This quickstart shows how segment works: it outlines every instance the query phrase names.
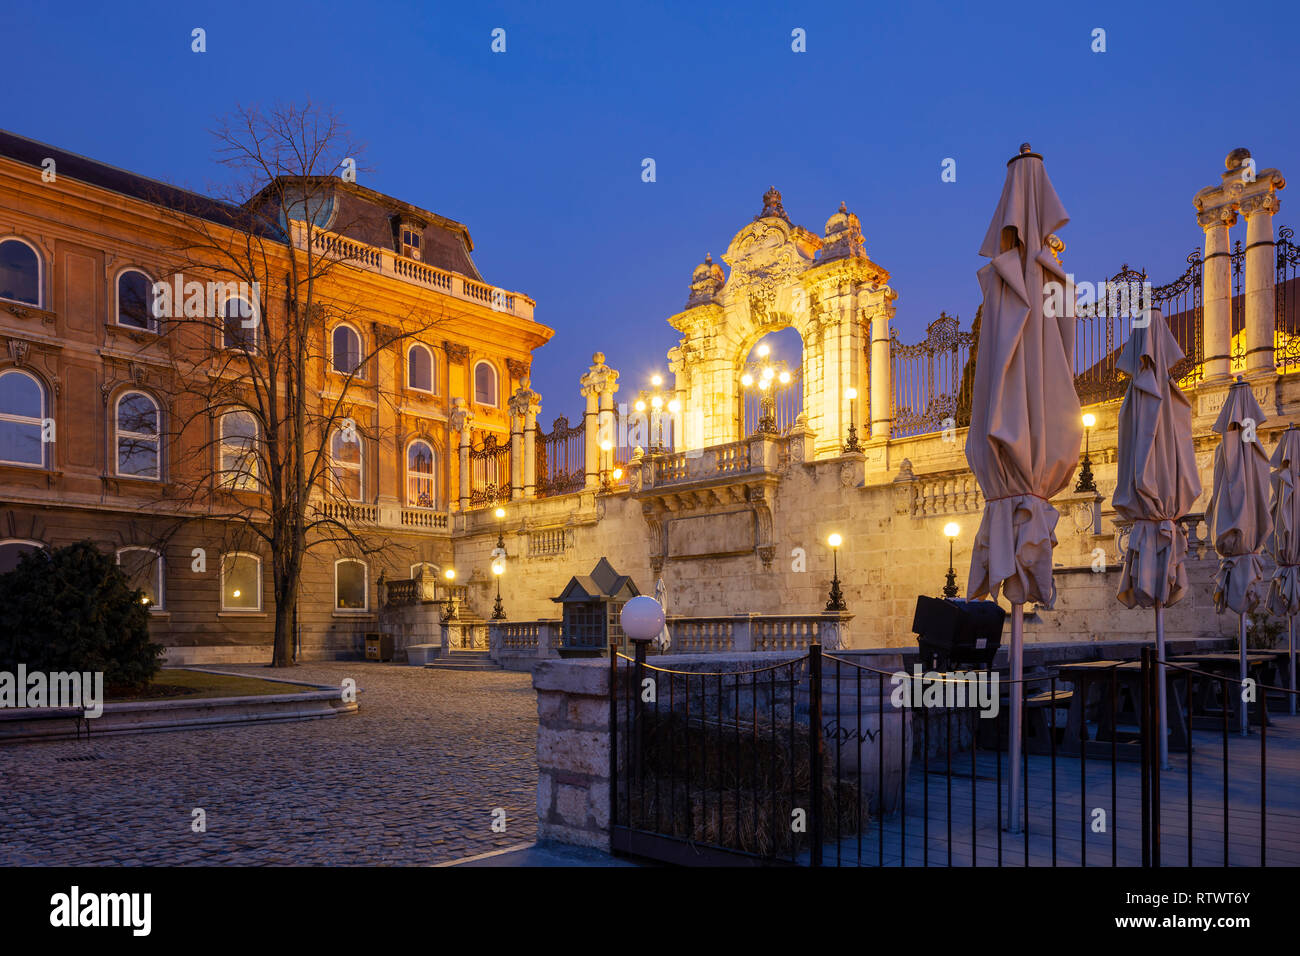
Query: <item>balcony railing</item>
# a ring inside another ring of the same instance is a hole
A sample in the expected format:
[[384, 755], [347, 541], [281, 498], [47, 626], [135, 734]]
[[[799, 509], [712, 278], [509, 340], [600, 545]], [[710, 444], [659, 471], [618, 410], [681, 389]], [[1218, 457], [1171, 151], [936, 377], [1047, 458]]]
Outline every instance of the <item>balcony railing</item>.
[[[400, 255], [391, 250], [366, 244], [332, 232], [313, 230], [311, 242], [313, 250], [318, 254], [353, 265], [364, 270], [390, 276], [399, 280], [439, 291], [452, 297], [485, 305], [493, 310], [533, 321], [534, 302], [525, 295], [496, 288]], [[293, 242], [301, 250], [307, 244], [305, 224], [295, 220], [292, 224]]]
[[314, 515], [319, 519], [329, 519], [348, 526], [387, 528], [411, 531], [449, 531], [449, 516], [447, 512], [427, 509], [386, 506], [357, 502], [333, 500], [316, 500], [312, 506]]

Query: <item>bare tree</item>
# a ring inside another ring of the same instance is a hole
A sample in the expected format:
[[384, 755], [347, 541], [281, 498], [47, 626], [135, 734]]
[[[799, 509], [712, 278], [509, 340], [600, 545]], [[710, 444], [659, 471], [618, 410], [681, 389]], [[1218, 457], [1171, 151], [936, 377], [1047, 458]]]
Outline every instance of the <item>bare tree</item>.
[[[169, 343], [172, 382], [168, 432], [177, 451], [166, 496], [179, 527], [201, 522], [220, 528], [224, 551], [256, 544], [271, 557], [274, 606], [274, 667], [295, 663], [294, 632], [305, 558], [315, 548], [344, 546], [368, 556], [390, 545], [365, 517], [367, 506], [360, 498], [361, 468], [351, 469], [350, 456], [361, 462], [363, 443], [377, 449], [383, 440], [376, 403], [394, 400], [375, 379], [379, 353], [438, 324], [441, 318], [411, 309], [402, 313], [357, 292], [357, 269], [374, 266], [375, 247], [342, 239], [348, 225], [335, 222], [327, 233], [316, 221], [342, 181], [356, 171], [361, 151], [334, 113], [310, 105], [239, 109], [215, 129], [218, 161], [233, 174], [233, 185], [223, 202], [200, 208], [172, 208], [178, 235], [171, 275], [154, 286], [153, 316]], [[345, 320], [374, 334], [360, 336], [356, 350], [331, 354], [328, 330]], [[361, 389], [370, 390], [369, 401], [358, 404]]]

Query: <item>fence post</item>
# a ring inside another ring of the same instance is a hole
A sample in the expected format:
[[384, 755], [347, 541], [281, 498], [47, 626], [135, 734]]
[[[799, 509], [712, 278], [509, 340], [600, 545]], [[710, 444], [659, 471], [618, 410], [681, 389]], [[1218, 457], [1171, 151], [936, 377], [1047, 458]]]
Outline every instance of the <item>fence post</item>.
[[810, 866], [821, 867], [823, 860], [822, 778], [824, 743], [822, 732], [822, 671], [821, 644], [813, 642], [809, 647], [810, 712], [809, 745], [811, 805], [810, 810]]
[[614, 830], [618, 823], [618, 802], [617, 697], [617, 641], [611, 641], [609, 645], [609, 659], [610, 663], [609, 680], [609, 786], [611, 845], [613, 845]]

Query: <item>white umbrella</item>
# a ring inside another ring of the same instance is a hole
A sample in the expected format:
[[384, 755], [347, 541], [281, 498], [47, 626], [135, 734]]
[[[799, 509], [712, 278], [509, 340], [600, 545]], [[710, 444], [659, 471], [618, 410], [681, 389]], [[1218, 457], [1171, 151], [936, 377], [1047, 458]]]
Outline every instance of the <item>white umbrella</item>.
[[[1259, 604], [1262, 566], [1258, 552], [1272, 531], [1272, 520], [1268, 510], [1269, 461], [1255, 433], [1266, 417], [1249, 388], [1239, 376], [1230, 388], [1222, 410], [1213, 428], [1222, 436], [1214, 458], [1214, 480], [1211, 498], [1206, 510], [1206, 519], [1215, 548], [1220, 557], [1220, 565], [1214, 580], [1214, 601], [1218, 612], [1230, 608], [1239, 613], [1240, 675], [1243, 685], [1247, 675], [1246, 616]], [[1247, 709], [1244, 702], [1240, 708], [1240, 733], [1247, 735]]]
[[1081, 408], [1073, 386], [1074, 308], [1067, 294], [1062, 315], [1045, 315], [1045, 283], [1052, 282], [1069, 289], [1067, 276], [1048, 245], [1048, 237], [1069, 220], [1039, 157], [1025, 145], [1009, 163], [1003, 192], [979, 252], [992, 261], [977, 273], [984, 298], [966, 455], [987, 502], [974, 543], [968, 588], [971, 598], [1003, 592], [1012, 605], [1010, 742], [1009, 828], [1019, 831], [1023, 640], [1023, 603], [1030, 601], [1052, 608], [1056, 597], [1051, 563], [1059, 514], [1047, 500], [1066, 487], [1077, 465], [1082, 437]]
[[1300, 429], [1293, 423], [1282, 435], [1271, 459], [1272, 502], [1270, 511], [1273, 522], [1273, 532], [1268, 541], [1268, 549], [1276, 564], [1268, 595], [1268, 606], [1274, 613], [1288, 618], [1289, 677], [1291, 692], [1288, 709], [1292, 716], [1297, 712], [1296, 690], [1295, 619], [1300, 612]]
[[[1165, 661], [1163, 608], [1178, 602], [1186, 591], [1186, 536], [1177, 522], [1191, 509], [1202, 490], [1194, 451], [1191, 403], [1170, 377], [1169, 370], [1185, 357], [1159, 310], [1151, 309], [1146, 327], [1135, 325], [1116, 365], [1131, 377], [1118, 418], [1118, 478], [1112, 500], [1117, 513], [1132, 521], [1118, 594], [1119, 601], [1128, 607], [1154, 608], [1158, 661]], [[1161, 662], [1158, 681], [1159, 746], [1161, 767], [1168, 767], [1165, 670]]]
[[665, 622], [661, 631], [652, 643], [659, 653], [666, 653], [671, 645], [671, 637], [667, 622], [667, 611], [668, 607], [666, 586], [661, 576], [657, 582], [655, 588], [655, 598], [663, 610], [665, 617]]

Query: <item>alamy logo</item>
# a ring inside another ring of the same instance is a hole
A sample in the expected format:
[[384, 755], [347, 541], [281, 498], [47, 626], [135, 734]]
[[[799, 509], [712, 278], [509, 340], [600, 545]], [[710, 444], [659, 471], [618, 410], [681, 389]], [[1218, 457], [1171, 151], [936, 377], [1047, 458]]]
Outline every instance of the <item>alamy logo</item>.
[[20, 663], [16, 673], [0, 670], [0, 707], [62, 707], [83, 709], [87, 718], [97, 718], [103, 714], [103, 672], [59, 672], [47, 673], [39, 671], [28, 672], [26, 666]]
[[134, 937], [149, 936], [151, 929], [151, 893], [82, 893], [77, 885], [73, 885], [68, 893], [56, 893], [51, 898], [50, 925], [61, 928], [94, 927], [127, 927], [132, 929]]
[[979, 709], [981, 718], [996, 718], [1000, 710], [999, 673], [989, 671], [923, 672], [920, 664], [915, 664], [912, 676], [900, 670], [890, 677], [892, 685], [891, 702], [895, 708], [963, 708], [970, 707]]
[[256, 328], [260, 322], [260, 286], [258, 282], [210, 281], [187, 280], [178, 272], [168, 281], [155, 282], [152, 287], [152, 315], [154, 319], [203, 318], [238, 320], [242, 328]]

